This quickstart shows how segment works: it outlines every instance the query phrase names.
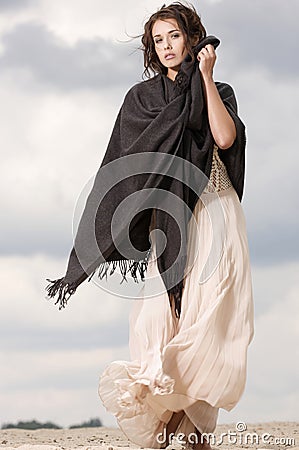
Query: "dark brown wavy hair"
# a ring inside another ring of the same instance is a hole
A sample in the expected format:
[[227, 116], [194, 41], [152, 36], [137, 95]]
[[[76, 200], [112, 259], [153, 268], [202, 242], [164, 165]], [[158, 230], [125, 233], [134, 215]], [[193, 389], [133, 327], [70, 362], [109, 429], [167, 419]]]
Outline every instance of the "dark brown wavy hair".
[[168, 69], [161, 63], [155, 49], [155, 44], [152, 35], [152, 29], [154, 24], [157, 20], [174, 19], [177, 21], [179, 28], [183, 33], [185, 40], [185, 45], [194, 62], [194, 55], [191, 49], [201, 41], [206, 35], [206, 31], [201, 22], [201, 18], [197, 13], [193, 5], [189, 4], [186, 6], [178, 1], [167, 6], [164, 4], [156, 13], [152, 14], [144, 26], [144, 32], [141, 39], [142, 44], [141, 49], [144, 55], [144, 66], [145, 68], [143, 74], [148, 78], [152, 77], [150, 71], [154, 73], [161, 73], [166, 74]]

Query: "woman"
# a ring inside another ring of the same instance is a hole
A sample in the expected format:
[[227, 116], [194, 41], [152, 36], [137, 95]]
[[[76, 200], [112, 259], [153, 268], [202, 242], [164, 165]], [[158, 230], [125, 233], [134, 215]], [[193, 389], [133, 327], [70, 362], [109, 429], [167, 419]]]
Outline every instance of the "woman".
[[135, 300], [130, 315], [130, 346], [131, 361], [113, 361], [105, 370], [100, 378], [99, 394], [107, 410], [115, 415], [121, 428], [131, 441], [144, 447], [163, 448], [169, 444], [173, 435], [197, 450], [208, 445], [202, 434], [215, 431], [219, 407], [229, 411], [237, 404], [245, 388], [247, 348], [253, 338], [253, 303], [246, 226], [240, 202], [243, 194], [246, 144], [245, 127], [238, 115], [236, 99], [232, 88], [227, 83], [213, 82], [213, 70], [216, 59], [215, 50], [220, 42], [215, 36], [208, 36], [195, 9], [176, 2], [161, 8], [147, 20], [142, 38], [146, 74], [149, 79], [136, 84], [128, 91], [118, 114], [106, 152], [85, 205], [64, 277], [51, 281], [47, 288], [49, 298], [56, 297], [61, 310], [79, 285], [99, 269], [99, 279], [112, 275], [118, 267], [124, 280], [129, 271], [136, 282], [139, 274], [144, 282], [140, 297]]
[[[157, 262], [156, 234], [151, 234], [152, 251], [149, 260], [141, 299], [136, 300], [130, 314], [130, 352], [132, 361], [115, 361], [106, 368], [100, 379], [99, 394], [107, 410], [115, 415], [121, 428], [131, 441], [144, 447], [163, 448], [170, 444], [173, 434], [188, 446], [197, 449], [210, 446], [201, 433], [213, 433], [215, 429], [219, 408], [230, 410], [237, 404], [245, 388], [247, 348], [253, 338], [253, 305], [249, 257], [245, 221], [240, 201], [244, 177], [244, 156], [236, 152], [244, 152], [244, 147], [237, 135], [239, 120], [232, 104], [223, 93], [223, 83], [213, 82], [213, 70], [216, 60], [215, 45], [207, 44], [196, 54], [195, 50], [206, 38], [206, 32], [194, 8], [175, 2], [168, 7], [164, 6], [151, 16], [145, 25], [142, 38], [146, 75], [151, 69], [155, 74], [154, 79], [162, 80], [165, 91], [165, 99], [170, 105], [175, 97], [175, 91], [182, 68], [189, 56], [192, 60], [196, 55], [200, 78], [196, 78], [196, 71], [191, 75], [191, 89], [202, 89], [204, 93], [204, 104], [213, 141], [212, 160], [209, 171], [209, 181], [197, 202], [193, 211], [194, 220], [188, 223], [188, 259], [183, 282], [180, 315], [176, 314], [178, 305], [174, 296], [169, 296], [163, 285]], [[220, 251], [213, 245], [221, 214], [225, 225], [219, 228], [221, 247]], [[207, 268], [206, 262], [211, 257], [211, 249], [220, 256]], [[149, 230], [155, 230], [158, 210], [154, 210]], [[153, 280], [159, 280], [161, 289], [153, 289]], [[193, 102], [189, 108], [199, 108], [201, 104]], [[200, 279], [203, 269], [208, 271], [208, 276]], [[239, 165], [233, 168], [232, 161], [239, 158]], [[186, 127], [196, 136], [190, 123]], [[217, 205], [221, 207], [222, 214], [217, 213]], [[243, 179], [238, 186], [238, 176]]]

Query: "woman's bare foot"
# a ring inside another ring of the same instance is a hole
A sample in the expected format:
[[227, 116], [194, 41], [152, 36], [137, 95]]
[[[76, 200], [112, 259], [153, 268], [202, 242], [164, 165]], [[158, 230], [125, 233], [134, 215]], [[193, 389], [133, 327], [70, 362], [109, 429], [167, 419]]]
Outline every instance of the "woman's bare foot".
[[209, 443], [205, 437], [202, 437], [202, 434], [195, 428], [196, 433], [198, 437], [198, 442], [193, 445], [193, 450], [212, 450], [212, 448]]
[[175, 434], [176, 431], [178, 426], [182, 419], [185, 413], [184, 410], [182, 410], [178, 412], [174, 412], [170, 420], [167, 424], [166, 430], [166, 434], [167, 446], [172, 442], [169, 441], [169, 437], [171, 433]]

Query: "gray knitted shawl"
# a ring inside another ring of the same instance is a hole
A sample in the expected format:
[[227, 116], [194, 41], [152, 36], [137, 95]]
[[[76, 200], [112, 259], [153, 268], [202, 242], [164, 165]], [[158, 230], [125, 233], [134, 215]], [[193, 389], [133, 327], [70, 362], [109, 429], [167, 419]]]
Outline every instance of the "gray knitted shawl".
[[[55, 304], [59, 303], [59, 309], [65, 307], [67, 301], [81, 283], [95, 274], [101, 279], [114, 271], [118, 267], [124, 280], [129, 272], [136, 282], [144, 281], [151, 249], [149, 230], [153, 209], [156, 213], [156, 229], [163, 231], [165, 239], [158, 237], [156, 243], [157, 265], [170, 299], [174, 299], [176, 316], [180, 317], [182, 292], [184, 285], [184, 274], [187, 258], [187, 227], [195, 206], [208, 181], [211, 169], [214, 142], [209, 125], [201, 76], [196, 57], [193, 63], [189, 54], [183, 62], [174, 82], [161, 73], [148, 80], [137, 83], [127, 93], [120, 109], [102, 162], [84, 208], [70, 255], [65, 277], [50, 281], [46, 288], [49, 298], [57, 296]], [[232, 87], [226, 83], [216, 82], [217, 89], [236, 126], [237, 136], [231, 148], [218, 151], [240, 200], [242, 199], [244, 183], [246, 135], [244, 125], [238, 115], [236, 99]], [[220, 42], [215, 36], [207, 36], [193, 49], [195, 57], [202, 47], [210, 43], [216, 48]]]

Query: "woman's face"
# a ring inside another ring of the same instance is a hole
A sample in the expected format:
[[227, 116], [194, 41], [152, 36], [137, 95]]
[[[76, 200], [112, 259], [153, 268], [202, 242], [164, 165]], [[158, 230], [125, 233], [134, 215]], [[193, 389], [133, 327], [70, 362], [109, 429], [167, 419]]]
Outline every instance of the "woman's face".
[[183, 32], [179, 28], [177, 21], [174, 19], [167, 19], [163, 20], [158, 19], [154, 24], [152, 30], [152, 35], [154, 42], [156, 52], [161, 63], [168, 69], [168, 73], [172, 71], [178, 71], [182, 62], [188, 53], [185, 44], [185, 38]]

